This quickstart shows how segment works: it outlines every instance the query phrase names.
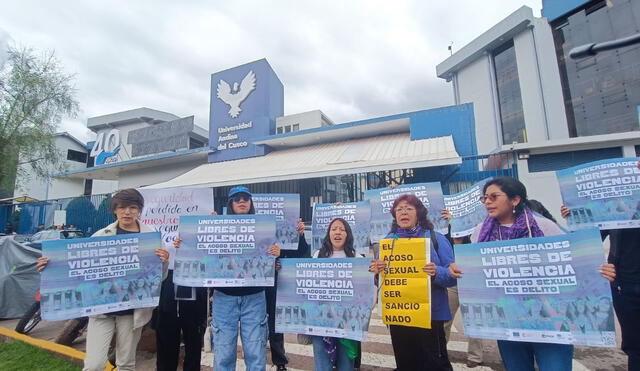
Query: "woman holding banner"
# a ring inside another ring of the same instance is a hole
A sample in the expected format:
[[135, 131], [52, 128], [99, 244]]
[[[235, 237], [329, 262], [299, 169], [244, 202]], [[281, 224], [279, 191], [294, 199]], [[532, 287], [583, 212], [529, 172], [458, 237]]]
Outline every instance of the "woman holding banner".
[[[107, 359], [107, 355], [112, 336], [116, 336], [116, 365], [119, 370], [135, 370], [135, 362], [137, 345], [140, 338], [143, 326], [151, 319], [153, 308], [137, 308], [98, 315], [89, 317], [86, 345], [86, 356], [83, 369], [85, 371], [91, 370], [100, 371], [104, 370]], [[115, 194], [111, 200], [110, 209], [115, 215], [116, 221], [108, 226], [96, 232], [92, 236], [106, 236], [135, 233], [153, 232], [150, 228], [138, 222], [144, 205], [144, 198], [136, 189], [125, 189]], [[163, 275], [166, 275], [169, 253], [166, 249], [158, 248], [156, 253], [163, 263]], [[37, 267], [39, 271], [43, 270], [48, 262], [46, 256], [38, 259]]]
[[[396, 199], [391, 209], [393, 220], [391, 230], [386, 238], [390, 239], [405, 238], [430, 238], [430, 262], [421, 269], [431, 277], [431, 329], [415, 327], [393, 325], [389, 326], [396, 364], [398, 371], [421, 370], [449, 370], [453, 369], [448, 357], [444, 327], [445, 322], [451, 320], [451, 312], [448, 304], [447, 287], [455, 286], [456, 280], [450, 276], [448, 268], [453, 259], [453, 250], [450, 243], [445, 236], [434, 231], [432, 223], [427, 218], [427, 209], [419, 199], [412, 194], [404, 194]], [[385, 262], [380, 260], [374, 260], [369, 269], [376, 274], [382, 271], [386, 268]]]
[[[348, 339], [340, 339], [328, 337], [311, 336], [313, 346], [315, 371], [331, 371], [335, 365], [338, 371], [352, 371], [354, 368], [354, 361], [358, 353], [358, 342]], [[354, 238], [351, 228], [348, 222], [341, 218], [336, 218], [330, 223], [320, 249], [315, 252], [313, 258], [340, 258], [355, 257], [356, 253], [353, 246]]]
[[[558, 226], [549, 219], [533, 214], [528, 205], [526, 187], [516, 179], [508, 177], [500, 177], [489, 181], [484, 185], [481, 201], [487, 210], [488, 215], [484, 222], [476, 227], [471, 237], [472, 242], [487, 242], [501, 240], [528, 238], [558, 235], [564, 233]], [[538, 365], [539, 371], [558, 370], [572, 370], [573, 345], [567, 344], [559, 344], [498, 340], [498, 347], [506, 370], [534, 370], [534, 362]], [[460, 277], [463, 273], [453, 263], [450, 267], [451, 274], [456, 277]]]

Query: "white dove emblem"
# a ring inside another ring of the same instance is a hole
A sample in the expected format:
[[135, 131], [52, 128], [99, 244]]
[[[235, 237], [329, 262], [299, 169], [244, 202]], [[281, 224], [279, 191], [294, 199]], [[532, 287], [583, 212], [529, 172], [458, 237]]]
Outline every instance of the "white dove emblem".
[[228, 114], [233, 118], [237, 118], [241, 111], [240, 105], [256, 87], [256, 81], [255, 74], [251, 69], [243, 79], [239, 87], [237, 81], [233, 85], [233, 90], [227, 82], [221, 79], [217, 86], [217, 97], [230, 107]]

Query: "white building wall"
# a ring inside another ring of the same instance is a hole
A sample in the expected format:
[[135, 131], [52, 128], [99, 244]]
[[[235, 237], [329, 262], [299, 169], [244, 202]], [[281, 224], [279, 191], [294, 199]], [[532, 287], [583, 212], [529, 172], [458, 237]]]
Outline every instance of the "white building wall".
[[[81, 195], [84, 189], [84, 181], [66, 180], [64, 181], [54, 178], [47, 179], [37, 178], [31, 173], [30, 166], [26, 165], [22, 165], [22, 169], [27, 172], [28, 176], [24, 177], [18, 177], [16, 180], [16, 188], [14, 191], [14, 196], [26, 195], [41, 200], [70, 197]], [[64, 135], [56, 135], [54, 141], [57, 149], [67, 170], [77, 170], [86, 168], [86, 164], [74, 161], [66, 160], [67, 156], [67, 150], [71, 149], [80, 152], [87, 153], [86, 148], [78, 143], [74, 140]], [[59, 171], [51, 168], [50, 172], [52, 176]]]
[[478, 147], [478, 153], [483, 154], [489, 153], [493, 151], [499, 146], [498, 139], [496, 117], [494, 109], [493, 92], [490, 71], [489, 56], [485, 56], [476, 60], [457, 73], [457, 88], [460, 100], [459, 104], [469, 103], [473, 103], [474, 109], [476, 138]]
[[206, 163], [206, 159], [199, 163], [190, 162], [180, 163], [162, 167], [145, 167], [133, 170], [125, 171], [121, 172], [119, 181], [117, 185], [118, 189], [135, 188], [164, 182], [174, 178], [187, 172], [202, 164]]
[[93, 180], [91, 194], [94, 195], [112, 193], [118, 190], [118, 181], [114, 180], [115, 181], [109, 180]]
[[519, 82], [527, 136], [527, 142], [532, 143], [543, 141], [547, 139], [547, 134], [545, 129], [547, 125], [541, 85], [534, 39], [531, 27], [515, 36], [513, 40], [515, 50]]
[[568, 125], [566, 115], [559, 68], [556, 55], [554, 42], [551, 28], [545, 18], [536, 18], [534, 22], [533, 34], [538, 60], [540, 75], [540, 81], [542, 88], [545, 109], [548, 126], [549, 139], [565, 139], [569, 137]]
[[[318, 110], [312, 111], [288, 115], [276, 118], [276, 128], [288, 126], [299, 125], [299, 130], [304, 130], [322, 127], [332, 125], [334, 124], [327, 118], [323, 119], [323, 115], [322, 111]], [[277, 134], [277, 128], [276, 131]]]
[[528, 164], [527, 160], [517, 160], [518, 172], [518, 179], [525, 185], [529, 199], [534, 199], [540, 201], [551, 213], [559, 224], [565, 227], [567, 226], [565, 220], [561, 217], [560, 210], [562, 202], [559, 183], [556, 177], [555, 171], [550, 171], [530, 173], [528, 168]]
[[54, 199], [76, 197], [83, 195], [84, 191], [84, 187], [85, 181], [82, 179], [75, 179], [53, 178], [48, 197], [47, 199]]

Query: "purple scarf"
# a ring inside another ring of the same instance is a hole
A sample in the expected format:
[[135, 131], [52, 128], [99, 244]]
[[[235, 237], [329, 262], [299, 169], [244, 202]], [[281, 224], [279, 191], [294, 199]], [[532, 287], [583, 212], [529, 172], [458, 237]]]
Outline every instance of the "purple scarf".
[[422, 228], [419, 224], [413, 228], [409, 229], [406, 229], [398, 227], [395, 233], [398, 237], [399, 238], [420, 238], [424, 237], [424, 233]]
[[[532, 237], [540, 237], [544, 236], [533, 215], [528, 208], [524, 208], [524, 211], [517, 216], [512, 226], [510, 227], [501, 226], [497, 220], [489, 216], [488, 215], [484, 221], [478, 236], [478, 242], [486, 242], [500, 240], [507, 240]], [[528, 229], [527, 226], [527, 218], [529, 222], [529, 227]], [[531, 231], [531, 236], [529, 233], [529, 228]]]

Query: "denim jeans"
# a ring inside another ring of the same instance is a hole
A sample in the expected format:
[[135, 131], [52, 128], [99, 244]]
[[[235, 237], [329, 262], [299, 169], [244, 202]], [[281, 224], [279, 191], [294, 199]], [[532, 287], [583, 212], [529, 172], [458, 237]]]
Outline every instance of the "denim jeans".
[[498, 347], [506, 370], [511, 371], [534, 371], [534, 358], [540, 371], [572, 371], [573, 345], [544, 343], [524, 342], [498, 340]]
[[[311, 336], [313, 347], [315, 371], [333, 371], [333, 366], [325, 347], [322, 337], [315, 336]], [[336, 351], [337, 353], [337, 359], [336, 361], [337, 371], [352, 371], [354, 367], [354, 360], [349, 359], [345, 348], [338, 342]]]
[[264, 291], [255, 294], [239, 296], [227, 295], [214, 289], [212, 309], [213, 318], [212, 323], [212, 329], [214, 360], [213, 368], [217, 371], [234, 371], [236, 367], [238, 326], [239, 325], [245, 364], [248, 371], [264, 371], [266, 367], [266, 342], [268, 331], [265, 295]]

